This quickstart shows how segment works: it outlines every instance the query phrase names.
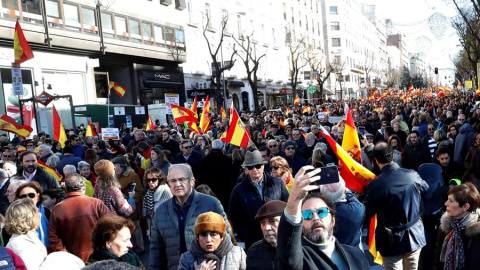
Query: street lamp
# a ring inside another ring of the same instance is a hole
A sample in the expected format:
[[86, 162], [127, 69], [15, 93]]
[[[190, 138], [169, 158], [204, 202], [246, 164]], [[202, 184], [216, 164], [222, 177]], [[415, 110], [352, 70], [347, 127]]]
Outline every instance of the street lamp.
[[336, 73], [338, 83], [339, 81], [340, 91], [340, 100], [343, 100], [343, 91], [341, 82], [343, 81], [343, 76], [341, 70], [338, 70]]

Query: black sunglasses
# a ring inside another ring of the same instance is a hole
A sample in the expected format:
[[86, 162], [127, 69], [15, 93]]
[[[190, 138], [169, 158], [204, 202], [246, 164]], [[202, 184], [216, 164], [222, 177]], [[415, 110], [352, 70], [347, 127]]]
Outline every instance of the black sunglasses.
[[148, 182], [152, 183], [158, 181], [158, 178], [146, 178], [146, 182]]
[[29, 193], [27, 194], [23, 194], [18, 196], [21, 198], [27, 198], [27, 196], [32, 199], [36, 197], [36, 194], [34, 193]]
[[270, 145], [267, 147], [272, 148], [277, 147], [277, 145]]
[[272, 166], [272, 169], [277, 170], [282, 166]]
[[253, 170], [253, 168], [259, 169], [264, 165], [262, 164], [256, 164], [258, 165], [251, 166], [247, 166], [245, 167], [249, 170]]
[[189, 149], [193, 147], [191, 146], [187, 146], [183, 147], [185, 149]]

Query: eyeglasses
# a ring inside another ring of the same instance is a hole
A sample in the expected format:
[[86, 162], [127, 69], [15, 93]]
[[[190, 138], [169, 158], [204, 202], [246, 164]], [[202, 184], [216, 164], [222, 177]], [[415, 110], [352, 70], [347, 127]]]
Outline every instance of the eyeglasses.
[[367, 137], [367, 140], [373, 140], [373, 138], [371, 137]]
[[285, 148], [285, 150], [295, 150], [295, 148], [293, 147], [289, 147]]
[[216, 232], [206, 232], [199, 235], [202, 236], [200, 237], [207, 238], [209, 235], [212, 238], [214, 238], [218, 236], [220, 236], [220, 234]]
[[278, 146], [279, 145], [270, 145], [267, 147], [272, 148], [274, 148]]
[[432, 128], [428, 128], [429, 131], [435, 130]]
[[293, 136], [299, 136], [301, 134], [299, 133], [292, 133]]
[[191, 146], [187, 146], [183, 147], [185, 149], [189, 149], [193, 147]]
[[34, 193], [29, 193], [27, 194], [23, 194], [18, 196], [21, 198], [27, 198], [27, 196], [32, 199], [36, 197], [36, 194]]
[[277, 170], [283, 166], [272, 166], [272, 169]]
[[187, 181], [188, 180], [190, 179], [182, 177], [181, 178], [173, 179], [168, 180], [169, 183], [171, 184], [175, 184], [177, 182], [182, 183]]
[[158, 181], [158, 178], [146, 178], [146, 180], [145, 178], [146, 182], [152, 183]]
[[465, 121], [465, 119], [458, 119], [458, 121]]
[[[322, 207], [315, 210], [319, 218], [325, 218], [328, 214], [330, 212], [328, 208], [329, 207]], [[313, 217], [313, 210], [305, 210], [303, 211], [302, 212], [302, 216], [304, 220], [311, 220]]]
[[250, 166], [244, 166], [249, 170], [253, 170], [254, 168], [259, 169], [264, 165], [262, 164], [256, 164], [258, 165]]
[[10, 158], [13, 156], [11, 155], [3, 155], [3, 157]]

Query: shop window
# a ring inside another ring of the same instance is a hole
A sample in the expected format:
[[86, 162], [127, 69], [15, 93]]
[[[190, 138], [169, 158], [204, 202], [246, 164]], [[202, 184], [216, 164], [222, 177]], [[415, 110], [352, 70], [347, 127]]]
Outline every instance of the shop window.
[[142, 41], [142, 37], [140, 31], [140, 23], [138, 20], [134, 19], [129, 19], [130, 34], [131, 40], [132, 42], [141, 43]]
[[126, 18], [121, 16], [115, 15], [115, 28], [116, 38], [119, 39], [124, 40], [128, 40], [129, 36], [128, 38], [127, 22]]
[[98, 32], [96, 20], [95, 10], [90, 8], [82, 7], [82, 13], [83, 29], [84, 33], [93, 34], [98, 34]]
[[20, 16], [19, 11], [18, 1], [16, 0], [2, 0], [1, 3], [1, 18], [12, 19], [16, 20], [15, 19]]
[[23, 21], [26, 22], [36, 24], [42, 24], [43, 20], [42, 18], [40, 5], [40, 1], [22, 1], [22, 11]]
[[114, 33], [113, 24], [112, 15], [108, 13], [103, 13], [102, 11], [101, 15], [101, 19], [103, 35], [105, 37], [113, 38], [114, 37]]
[[64, 11], [65, 21], [65, 27], [67, 30], [80, 31], [81, 31], [81, 25], [80, 21], [79, 10], [77, 5], [68, 4], [64, 3], [63, 7]]
[[153, 34], [152, 29], [152, 24], [148, 22], [142, 22], [142, 34], [144, 43], [151, 44], [155, 43], [154, 42]]
[[58, 28], [63, 28], [63, 21], [61, 15], [59, 4], [57, 1], [54, 1], [48, 0], [44, 3], [46, 3], [46, 9], [47, 19], [49, 27]]
[[154, 40], [157, 46], [164, 46], [165, 44], [165, 40], [163, 34], [163, 26], [159, 25], [154, 25], [154, 36], [155, 40]]

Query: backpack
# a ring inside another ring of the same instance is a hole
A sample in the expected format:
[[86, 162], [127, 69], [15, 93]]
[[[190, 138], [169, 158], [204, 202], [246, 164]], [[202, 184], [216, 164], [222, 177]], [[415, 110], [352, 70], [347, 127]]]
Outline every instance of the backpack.
[[0, 269], [15, 270], [16, 268], [16, 267], [11, 256], [8, 252], [4, 247], [0, 247]]

